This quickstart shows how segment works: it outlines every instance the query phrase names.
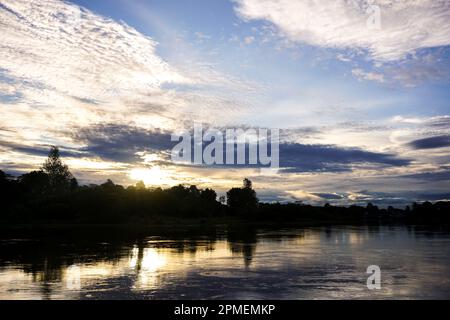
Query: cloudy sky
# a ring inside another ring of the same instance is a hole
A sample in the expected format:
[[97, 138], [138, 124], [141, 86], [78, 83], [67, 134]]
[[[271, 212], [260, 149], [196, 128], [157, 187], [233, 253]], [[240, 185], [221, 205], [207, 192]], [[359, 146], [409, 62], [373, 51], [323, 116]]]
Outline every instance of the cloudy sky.
[[[366, 203], [403, 205], [413, 201], [450, 199], [450, 2], [446, 0], [171, 0], [79, 0], [75, 1], [37, 0], [0, 0], [0, 169], [15, 175], [40, 168], [50, 145], [59, 145], [66, 162], [81, 183], [99, 183], [109, 178], [126, 186], [142, 179], [148, 186], [184, 183], [212, 187], [221, 192], [240, 183], [243, 177], [251, 178], [261, 200], [343, 204]], [[217, 128], [277, 128], [281, 129], [280, 170], [277, 174], [262, 174], [258, 169], [247, 167], [176, 166], [168, 157], [172, 145], [169, 135], [178, 130], [190, 130], [195, 122]]]

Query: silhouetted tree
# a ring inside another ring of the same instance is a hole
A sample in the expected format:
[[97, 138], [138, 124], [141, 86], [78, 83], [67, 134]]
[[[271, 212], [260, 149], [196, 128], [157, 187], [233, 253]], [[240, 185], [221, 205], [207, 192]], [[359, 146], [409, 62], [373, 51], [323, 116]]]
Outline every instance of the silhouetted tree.
[[111, 192], [115, 190], [116, 188], [116, 186], [112, 180], [108, 179], [106, 179], [108, 180], [104, 183], [100, 185], [101, 188], [106, 191]]
[[49, 175], [40, 169], [39, 171], [34, 171], [21, 175], [18, 179], [21, 188], [24, 193], [28, 196], [33, 196], [42, 195], [49, 191], [50, 186], [50, 182]]
[[4, 211], [4, 208], [8, 207], [14, 203], [16, 199], [17, 194], [16, 187], [16, 182], [11, 176], [0, 170], [0, 211]]
[[7, 180], [7, 174], [1, 170], [0, 171], [0, 183], [2, 183]]
[[145, 183], [142, 181], [140, 181], [135, 184], [136, 189], [141, 190], [147, 189], [146, 188]]
[[378, 207], [373, 205], [372, 203], [368, 203], [366, 207], [366, 211], [368, 218], [377, 218], [379, 215], [379, 209]]
[[247, 189], [252, 189], [252, 183], [249, 179], [245, 178], [244, 177], [243, 184], [244, 188]]
[[78, 185], [77, 181], [70, 172], [67, 165], [63, 164], [60, 158], [59, 150], [57, 146], [52, 146], [47, 159], [43, 165], [42, 170], [48, 175], [49, 183], [52, 192], [56, 192], [67, 191], [77, 186]]
[[200, 195], [200, 197], [204, 200], [208, 202], [215, 202], [217, 197], [217, 193], [212, 189], [206, 188], [208, 189], [201, 190]]
[[252, 188], [252, 182], [247, 178], [243, 180], [243, 188], [234, 188], [230, 189], [227, 193], [227, 204], [232, 211], [236, 212], [240, 211], [241, 212], [243, 211], [247, 213], [254, 210], [258, 204], [258, 200], [256, 196], [256, 192]]
[[198, 186], [193, 185], [192, 184], [189, 188], [190, 195], [194, 197], [198, 197], [200, 196], [200, 192], [197, 187]]
[[11, 183], [11, 177], [1, 170], [0, 171], [0, 189], [2, 193], [7, 190]]
[[[367, 223], [372, 224], [396, 222], [402, 222], [414, 224], [447, 224], [450, 220], [450, 201], [416, 203], [404, 210], [391, 207], [379, 209], [376, 205], [342, 207], [326, 204], [322, 207], [305, 204], [301, 202], [287, 203], [259, 203], [251, 181], [245, 178], [241, 187], [231, 189], [217, 201], [217, 194], [212, 188], [201, 189], [194, 185], [189, 186], [179, 185], [168, 189], [156, 188], [147, 189], [142, 181], [125, 188], [108, 179], [104, 184], [76, 187], [76, 180], [70, 173], [67, 166], [60, 161], [58, 148], [53, 147], [43, 169], [24, 174], [16, 179], [0, 170], [0, 223], [18, 222], [22, 223], [38, 221], [44, 222], [55, 221], [86, 223], [108, 223], [149, 222], [158, 223], [169, 217], [184, 218], [196, 218], [225, 217], [227, 212], [237, 215], [240, 219], [264, 221], [273, 223], [286, 221], [336, 223]], [[251, 247], [242, 248], [249, 263], [251, 260]], [[226, 202], [228, 206], [222, 206]]]

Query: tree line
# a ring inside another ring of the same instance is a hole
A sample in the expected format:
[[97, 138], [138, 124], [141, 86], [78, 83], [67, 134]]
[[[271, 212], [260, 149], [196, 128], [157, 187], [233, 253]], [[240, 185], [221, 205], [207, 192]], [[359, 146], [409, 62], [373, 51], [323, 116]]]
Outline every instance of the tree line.
[[232, 188], [226, 193], [226, 197], [218, 197], [214, 189], [180, 185], [165, 189], [159, 188], [147, 188], [143, 182], [139, 182], [135, 185], [126, 187], [116, 184], [111, 179], [100, 185], [79, 185], [76, 178], [70, 173], [68, 166], [61, 161], [58, 147], [52, 147], [47, 159], [40, 169], [17, 177], [13, 177], [0, 170], [0, 197], [1, 205], [0, 222], [5, 223], [51, 222], [72, 223], [101, 223], [105, 224], [126, 223], [154, 223], [175, 222], [181, 219], [224, 220], [222, 221], [239, 220], [255, 222], [289, 223], [296, 222], [321, 223], [366, 223], [370, 222], [433, 223], [450, 222], [450, 201], [416, 203], [403, 209], [398, 209], [391, 207], [381, 209], [374, 205], [342, 207], [327, 204], [323, 206], [313, 206], [300, 203], [260, 203], [249, 179], [244, 179], [241, 187]]

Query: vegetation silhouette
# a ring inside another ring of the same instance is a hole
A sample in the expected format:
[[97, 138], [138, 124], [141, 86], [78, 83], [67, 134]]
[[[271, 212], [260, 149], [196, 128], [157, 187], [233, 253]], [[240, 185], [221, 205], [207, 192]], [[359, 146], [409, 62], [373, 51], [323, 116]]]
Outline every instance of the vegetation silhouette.
[[157, 188], [147, 188], [142, 181], [133, 186], [124, 187], [109, 180], [100, 185], [79, 185], [75, 177], [70, 173], [69, 168], [61, 161], [58, 147], [52, 146], [47, 159], [40, 170], [30, 172], [15, 178], [0, 170], [0, 198], [2, 209], [0, 215], [0, 224], [27, 223], [57, 223], [102, 224], [145, 223], [152, 224], [190, 222], [233, 222], [237, 221], [255, 223], [306, 223], [310, 224], [365, 223], [380, 223], [385, 222], [438, 224], [450, 221], [450, 201], [415, 203], [403, 209], [392, 208], [381, 209], [370, 203], [365, 207], [359, 206], [341, 207], [328, 204], [324, 206], [313, 206], [300, 203], [260, 203], [249, 179], [244, 179], [242, 187], [229, 189], [225, 197], [217, 198], [217, 193], [210, 188], [200, 189], [196, 185], [189, 186], [179, 185], [167, 189]]

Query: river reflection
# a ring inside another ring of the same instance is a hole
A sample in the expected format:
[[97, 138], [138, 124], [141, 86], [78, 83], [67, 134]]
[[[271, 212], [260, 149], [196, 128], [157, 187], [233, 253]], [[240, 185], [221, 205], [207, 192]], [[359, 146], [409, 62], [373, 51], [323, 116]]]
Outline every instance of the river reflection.
[[[134, 230], [118, 228], [23, 230], [3, 230], [0, 239], [0, 299], [290, 299], [343, 299], [354, 298], [373, 299], [388, 298], [403, 299], [450, 298], [450, 232], [443, 230], [432, 230], [413, 227], [340, 227], [285, 229], [271, 229], [229, 226], [203, 229], [155, 230]], [[368, 290], [366, 284], [367, 277], [366, 270], [369, 265], [380, 265], [382, 272], [382, 290]]]

